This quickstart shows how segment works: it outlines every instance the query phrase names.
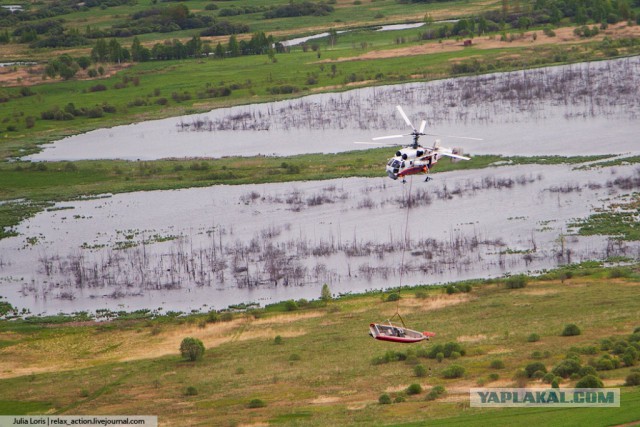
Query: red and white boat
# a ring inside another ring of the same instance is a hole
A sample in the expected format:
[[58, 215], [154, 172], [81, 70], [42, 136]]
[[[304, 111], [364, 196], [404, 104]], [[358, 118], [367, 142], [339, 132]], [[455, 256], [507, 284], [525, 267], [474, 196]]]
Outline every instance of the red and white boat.
[[404, 326], [395, 325], [390, 322], [388, 324], [370, 323], [370, 330], [369, 334], [374, 338], [378, 340], [402, 343], [414, 343], [427, 340], [428, 341], [431, 337], [435, 336], [435, 333], [426, 331], [425, 332], [421, 332], [405, 328]]

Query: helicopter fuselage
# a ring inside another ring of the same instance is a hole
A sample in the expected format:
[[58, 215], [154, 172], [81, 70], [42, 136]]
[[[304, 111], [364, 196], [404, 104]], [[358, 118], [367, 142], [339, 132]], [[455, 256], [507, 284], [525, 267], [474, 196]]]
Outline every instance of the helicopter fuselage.
[[388, 160], [386, 168], [387, 175], [394, 180], [410, 175], [428, 173], [431, 167], [437, 163], [438, 159], [437, 153], [430, 153], [422, 147], [415, 148], [404, 148], [395, 153], [396, 155]]

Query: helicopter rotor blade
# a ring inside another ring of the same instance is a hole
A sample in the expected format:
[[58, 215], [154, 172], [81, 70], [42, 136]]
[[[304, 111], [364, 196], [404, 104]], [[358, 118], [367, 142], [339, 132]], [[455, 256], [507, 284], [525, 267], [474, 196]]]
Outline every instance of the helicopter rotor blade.
[[424, 134], [423, 133], [426, 127], [427, 122], [425, 121], [427, 120], [422, 120], [419, 131], [420, 134]]
[[379, 140], [388, 139], [399, 138], [403, 138], [411, 135], [388, 135], [390, 136], [385, 136], [372, 138], [372, 140]]
[[466, 160], [470, 160], [470, 158], [465, 156], [457, 155], [452, 153], [444, 152], [438, 152], [438, 154], [449, 157], [457, 159]]
[[365, 141], [355, 141], [352, 143], [366, 145], [385, 146], [393, 147], [401, 145], [402, 144], [386, 143], [367, 142]]
[[415, 131], [416, 131], [415, 127], [414, 127], [409, 119], [400, 105], [395, 106], [400, 113], [405, 122]]

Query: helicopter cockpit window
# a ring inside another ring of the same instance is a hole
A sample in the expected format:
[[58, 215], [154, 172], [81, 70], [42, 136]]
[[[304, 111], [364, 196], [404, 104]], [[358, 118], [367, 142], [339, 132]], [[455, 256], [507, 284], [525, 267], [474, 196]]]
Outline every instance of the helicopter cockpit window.
[[390, 165], [394, 168], [399, 168], [400, 166], [400, 162], [397, 160], [393, 160], [392, 164]]

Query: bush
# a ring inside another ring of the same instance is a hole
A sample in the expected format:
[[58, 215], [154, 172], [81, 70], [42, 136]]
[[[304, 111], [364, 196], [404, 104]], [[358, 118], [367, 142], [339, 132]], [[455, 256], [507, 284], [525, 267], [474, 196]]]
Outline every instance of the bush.
[[561, 336], [576, 336], [581, 334], [581, 332], [578, 326], [574, 324], [567, 324], [562, 332]]
[[383, 394], [379, 396], [378, 402], [381, 404], [391, 404], [392, 402], [392, 400], [389, 394], [385, 393], [383, 393]]
[[432, 389], [426, 396], [426, 400], [434, 400], [445, 393], [446, 390], [445, 390], [444, 386], [440, 385], [435, 385]]
[[592, 375], [587, 375], [581, 379], [576, 383], [575, 387], [578, 388], [601, 388], [604, 386], [602, 381], [596, 376]]
[[293, 300], [288, 300], [284, 302], [284, 306], [286, 311], [294, 311], [298, 309], [298, 304]]
[[460, 355], [464, 355], [465, 353], [464, 349], [463, 349], [459, 343], [455, 342], [447, 342], [444, 346], [444, 350], [443, 350], [445, 358], [446, 357], [451, 357], [454, 352], [456, 352], [460, 354]]
[[198, 392], [196, 388], [192, 386], [189, 386], [185, 391], [185, 395], [188, 396], [194, 396], [198, 394]]
[[248, 408], [262, 408], [266, 406], [266, 404], [263, 400], [259, 399], [252, 399], [248, 404]]
[[301, 360], [301, 356], [299, 354], [295, 353], [293, 354], [291, 354], [289, 358], [289, 361], [297, 361]]
[[424, 365], [420, 364], [419, 364], [415, 366], [414, 367], [414, 373], [416, 377], [425, 377], [427, 373], [427, 370]]
[[435, 357], [438, 362], [442, 362], [444, 358], [444, 353], [440, 352], [438, 352]]
[[106, 86], [102, 84], [98, 84], [89, 88], [90, 93], [91, 92], [106, 91], [107, 89], [107, 87]]
[[640, 385], [640, 372], [631, 372], [626, 378], [625, 385], [628, 386], [636, 386]]
[[598, 359], [595, 363], [595, 369], [599, 371], [604, 370], [611, 370], [615, 369], [619, 367], [619, 360], [617, 359], [612, 359], [610, 355], [605, 355]]
[[550, 384], [556, 377], [553, 373], [549, 372], [542, 377], [542, 381], [545, 383]]
[[180, 346], [180, 352], [183, 358], [188, 360], [193, 361], [200, 359], [203, 355], [205, 351], [205, 347], [200, 339], [188, 337], [184, 338]]
[[568, 378], [574, 373], [578, 373], [581, 368], [579, 361], [572, 359], [565, 359], [553, 368], [551, 372], [555, 375], [564, 378]]
[[414, 383], [407, 388], [406, 393], [409, 395], [414, 395], [419, 394], [422, 392], [422, 388], [420, 384]]
[[499, 374], [495, 373], [490, 373], [488, 376], [489, 380], [491, 381], [495, 381], [499, 379]]
[[523, 275], [516, 275], [518, 276], [513, 276], [507, 279], [507, 280], [505, 284], [507, 289], [517, 289], [526, 287], [527, 283], [527, 277]]
[[281, 345], [283, 342], [282, 336], [278, 335], [274, 338], [274, 344], [279, 345]]
[[386, 297], [385, 301], [390, 302], [392, 302], [400, 300], [400, 296], [399, 293], [391, 293]]
[[454, 364], [442, 371], [442, 374], [445, 379], [446, 378], [450, 379], [455, 378], [459, 378], [463, 376], [465, 372], [465, 368], [459, 365]]
[[540, 340], [540, 336], [538, 334], [534, 333], [533, 333], [529, 335], [527, 339], [528, 342], [536, 342]]
[[588, 375], [598, 376], [597, 375], [597, 373], [594, 367], [592, 366], [586, 366], [582, 368], [581, 368], [579, 372], [578, 373], [580, 378], [582, 378]]
[[490, 366], [491, 368], [496, 369], [504, 369], [505, 367], [505, 365], [503, 361], [499, 359], [494, 359], [496, 360], [491, 361]]
[[547, 370], [544, 364], [540, 362], [534, 362], [529, 364], [525, 367], [525, 371], [526, 373], [528, 378], [532, 378], [537, 371], [540, 371], [547, 374]]

